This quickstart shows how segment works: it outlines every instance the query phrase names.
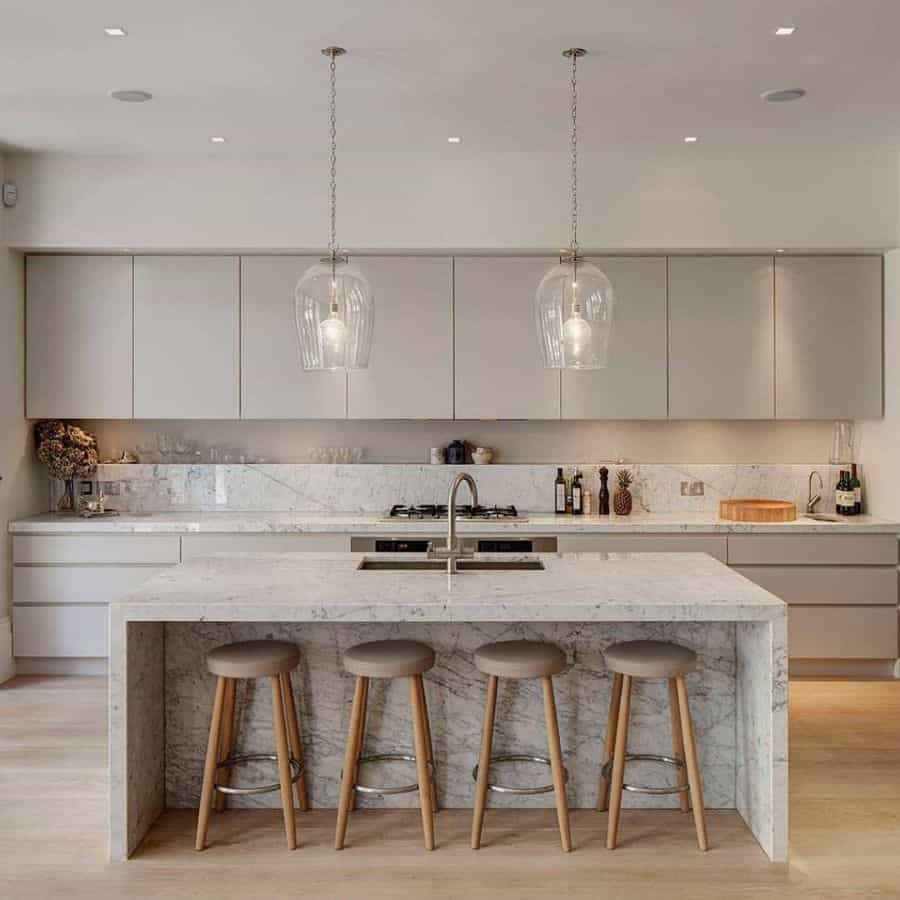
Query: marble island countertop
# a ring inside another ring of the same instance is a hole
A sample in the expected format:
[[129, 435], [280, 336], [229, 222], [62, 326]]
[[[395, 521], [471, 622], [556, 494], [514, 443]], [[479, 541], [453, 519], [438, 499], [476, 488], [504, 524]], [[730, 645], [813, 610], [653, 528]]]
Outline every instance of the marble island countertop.
[[[116, 517], [92, 519], [46, 514], [10, 521], [9, 532], [15, 534], [63, 534], [100, 533], [121, 534], [266, 533], [289, 534], [418, 535], [444, 534], [447, 528], [447, 521], [388, 519], [380, 513], [348, 512], [343, 513], [239, 511], [128, 513]], [[818, 521], [800, 516], [793, 522], [769, 524], [736, 522], [722, 519], [712, 512], [635, 513], [627, 517], [590, 515], [582, 516], [560, 515], [526, 512], [519, 520], [458, 520], [458, 531], [462, 534], [512, 534], [521, 535], [661, 533], [785, 533], [796, 534], [863, 533], [900, 534], [900, 523], [868, 515], [857, 516], [836, 522]]]
[[[575, 553], [541, 555], [544, 571], [464, 571], [452, 577], [441, 571], [362, 571], [358, 567], [364, 553], [240, 553], [215, 555], [190, 561], [158, 574], [136, 590], [111, 603], [113, 615], [131, 621], [286, 621], [343, 622], [714, 622], [762, 622], [785, 618], [786, 605], [777, 597], [705, 554], [642, 553]], [[536, 557], [478, 555], [478, 559], [519, 559]], [[420, 555], [404, 554], [399, 558], [408, 561]], [[393, 558], [379, 553], [378, 560]]]

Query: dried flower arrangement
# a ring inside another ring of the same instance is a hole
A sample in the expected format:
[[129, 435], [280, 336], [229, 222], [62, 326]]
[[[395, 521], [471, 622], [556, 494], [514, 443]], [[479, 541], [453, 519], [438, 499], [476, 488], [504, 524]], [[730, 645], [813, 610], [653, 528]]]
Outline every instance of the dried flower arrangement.
[[99, 459], [96, 438], [77, 426], [66, 424], [58, 420], [45, 420], [35, 424], [35, 438], [38, 459], [45, 464], [51, 477], [62, 480], [66, 483], [65, 491], [58, 505], [58, 511], [74, 511], [74, 488], [73, 481], [76, 476], [86, 478], [94, 474]]

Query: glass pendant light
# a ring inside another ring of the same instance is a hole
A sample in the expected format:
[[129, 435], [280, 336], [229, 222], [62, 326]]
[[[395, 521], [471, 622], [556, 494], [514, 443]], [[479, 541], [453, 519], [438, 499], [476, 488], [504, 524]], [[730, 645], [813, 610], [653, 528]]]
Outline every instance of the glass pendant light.
[[538, 286], [535, 298], [535, 317], [544, 366], [548, 368], [597, 369], [606, 367], [615, 298], [610, 281], [600, 268], [580, 257], [577, 232], [578, 217], [577, 171], [577, 59], [586, 53], [585, 49], [571, 48], [562, 52], [564, 57], [571, 59], [571, 238], [569, 248], [561, 252], [559, 264], [548, 271]]
[[374, 323], [374, 303], [372, 290], [366, 278], [340, 249], [336, 234], [336, 58], [347, 52], [341, 47], [329, 47], [321, 51], [330, 61], [330, 227], [329, 254], [307, 270], [296, 285], [294, 305], [302, 366], [307, 370], [327, 370], [334, 371], [368, 368]]

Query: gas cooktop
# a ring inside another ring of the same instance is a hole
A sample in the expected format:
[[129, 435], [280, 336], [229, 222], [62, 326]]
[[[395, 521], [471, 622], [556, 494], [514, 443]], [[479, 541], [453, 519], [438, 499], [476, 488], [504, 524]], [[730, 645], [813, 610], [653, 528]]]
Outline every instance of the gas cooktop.
[[[522, 519], [515, 506], [485, 506], [468, 504], [456, 506], [457, 517], [461, 519], [473, 520]], [[441, 504], [426, 504], [410, 506], [399, 504], [393, 506], [386, 518], [391, 519], [430, 520], [439, 520], [448, 518], [448, 506]]]

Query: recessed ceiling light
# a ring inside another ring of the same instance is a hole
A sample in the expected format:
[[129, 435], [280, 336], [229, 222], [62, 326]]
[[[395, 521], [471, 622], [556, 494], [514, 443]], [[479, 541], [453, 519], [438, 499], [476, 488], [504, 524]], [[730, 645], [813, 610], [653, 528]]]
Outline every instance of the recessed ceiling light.
[[128, 35], [125, 29], [120, 27], [105, 27], [104, 29], [105, 33], [109, 36], [118, 37], [123, 37]]
[[775, 36], [789, 36], [794, 34], [797, 30], [796, 26], [778, 26], [774, 31]]
[[140, 90], [114, 90], [109, 92], [109, 96], [114, 99], [124, 102], [131, 103], [141, 103], [146, 102], [152, 99], [152, 94], [146, 91]]
[[761, 94], [762, 101], [776, 103], [796, 101], [804, 97], [806, 93], [805, 89], [799, 88], [792, 88], [788, 89], [777, 89], [766, 91]]
[[210, 139], [212, 143], [221, 144], [226, 143], [226, 138], [223, 136], [212, 136]]
[[698, 142], [698, 137], [696, 136], [685, 136], [684, 138], [684, 142], [687, 143], [694, 143]]
[[451, 136], [447, 138], [448, 143], [455, 144], [461, 144], [462, 138], [458, 136]]

